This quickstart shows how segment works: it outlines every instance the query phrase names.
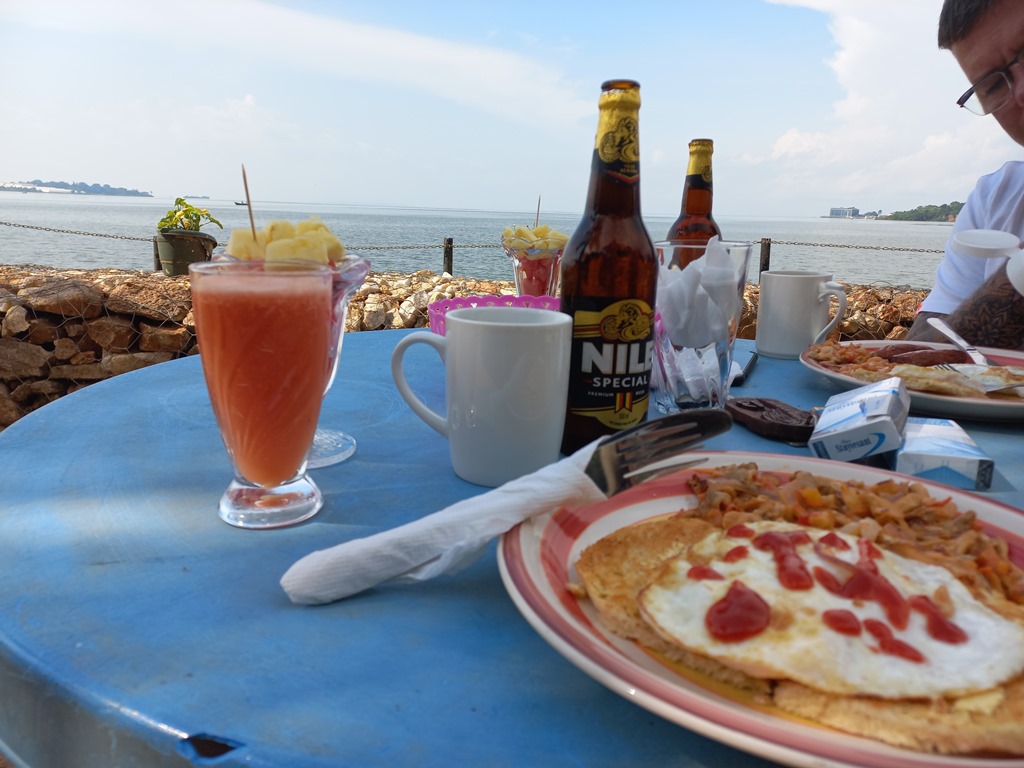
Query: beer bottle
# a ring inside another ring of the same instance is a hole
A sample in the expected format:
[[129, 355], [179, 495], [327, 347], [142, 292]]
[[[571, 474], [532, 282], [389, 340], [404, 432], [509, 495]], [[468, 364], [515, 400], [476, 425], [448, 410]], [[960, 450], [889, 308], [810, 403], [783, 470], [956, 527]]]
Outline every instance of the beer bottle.
[[[694, 139], [689, 144], [689, 160], [683, 187], [680, 215], [667, 231], [666, 239], [696, 244], [705, 244], [715, 235], [721, 235], [720, 229], [712, 216], [712, 163], [713, 141], [709, 139]], [[685, 263], [673, 266], [686, 267]]]
[[599, 437], [641, 423], [647, 416], [654, 333], [653, 323], [659, 263], [649, 235], [641, 218], [639, 172], [638, 117], [640, 103], [639, 84], [630, 80], [612, 80], [602, 84], [597, 131], [584, 217], [564, 249], [561, 265], [561, 310], [574, 318], [570, 379], [562, 452], [570, 453]]

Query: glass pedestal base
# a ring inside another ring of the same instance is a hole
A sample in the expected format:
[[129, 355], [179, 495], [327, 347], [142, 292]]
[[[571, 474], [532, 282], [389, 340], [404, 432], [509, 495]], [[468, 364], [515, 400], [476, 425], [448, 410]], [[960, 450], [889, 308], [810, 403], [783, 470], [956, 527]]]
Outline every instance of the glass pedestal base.
[[315, 483], [304, 474], [295, 479], [274, 488], [265, 488], [234, 479], [220, 499], [219, 514], [222, 520], [236, 527], [250, 529], [269, 529], [293, 525], [308, 519], [317, 513], [323, 505], [323, 497]]
[[311, 452], [307, 465], [308, 469], [320, 468], [340, 463], [351, 457], [356, 452], [356, 440], [346, 432], [318, 428], [315, 433]]

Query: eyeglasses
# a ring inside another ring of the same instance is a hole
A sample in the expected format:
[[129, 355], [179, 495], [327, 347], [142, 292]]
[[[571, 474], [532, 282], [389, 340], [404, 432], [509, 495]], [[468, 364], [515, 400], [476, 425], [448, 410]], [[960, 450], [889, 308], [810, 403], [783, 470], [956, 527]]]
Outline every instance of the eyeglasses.
[[990, 114], [1002, 108], [1012, 100], [1013, 78], [1010, 69], [1021, 62], [1021, 58], [1024, 53], [1022, 48], [1013, 59], [1002, 68], [990, 73], [974, 84], [958, 99], [957, 105], [977, 115], [982, 116]]

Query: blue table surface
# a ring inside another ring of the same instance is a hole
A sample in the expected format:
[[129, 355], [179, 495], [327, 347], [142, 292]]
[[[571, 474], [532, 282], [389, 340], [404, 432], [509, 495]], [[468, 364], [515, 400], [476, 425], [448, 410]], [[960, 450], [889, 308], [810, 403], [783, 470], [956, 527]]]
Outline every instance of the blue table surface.
[[[0, 432], [0, 750], [23, 766], [289, 766], [394, 765], [756, 766], [773, 764], [698, 735], [648, 712], [592, 680], [551, 648], [520, 616], [500, 581], [494, 547], [466, 572], [417, 585], [385, 585], [335, 604], [307, 608], [291, 604], [277, 582], [293, 561], [314, 550], [390, 528], [482, 491], [452, 474], [445, 441], [408, 410], [390, 379], [390, 354], [402, 330], [348, 335], [338, 377], [324, 405], [320, 424], [350, 431], [360, 446], [352, 460], [311, 473], [326, 495], [325, 509], [308, 524], [274, 531], [240, 531], [219, 521], [215, 507], [231, 473], [210, 409], [197, 357], [161, 364], [93, 385], [43, 407]], [[761, 359], [737, 395], [775, 397], [804, 408], [822, 404], [839, 387], [795, 362]], [[960, 421], [998, 464], [992, 497], [1024, 508], [1019, 425]], [[406, 356], [406, 372], [415, 389], [432, 406], [443, 411], [443, 369], [434, 351], [419, 346]], [[807, 449], [765, 440], [737, 427], [707, 443], [708, 448], [808, 455]]]

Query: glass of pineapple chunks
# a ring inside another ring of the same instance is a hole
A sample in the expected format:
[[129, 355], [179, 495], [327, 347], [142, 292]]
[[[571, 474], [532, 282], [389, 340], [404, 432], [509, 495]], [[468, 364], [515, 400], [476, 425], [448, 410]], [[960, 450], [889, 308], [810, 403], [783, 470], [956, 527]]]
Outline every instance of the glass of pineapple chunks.
[[560, 260], [568, 239], [567, 235], [551, 228], [549, 225], [543, 224], [532, 228], [525, 226], [508, 227], [504, 230], [501, 241], [502, 247], [512, 262], [517, 296], [557, 296], [558, 287]]

